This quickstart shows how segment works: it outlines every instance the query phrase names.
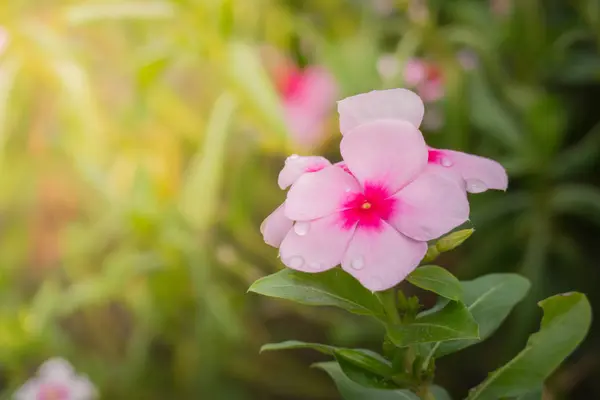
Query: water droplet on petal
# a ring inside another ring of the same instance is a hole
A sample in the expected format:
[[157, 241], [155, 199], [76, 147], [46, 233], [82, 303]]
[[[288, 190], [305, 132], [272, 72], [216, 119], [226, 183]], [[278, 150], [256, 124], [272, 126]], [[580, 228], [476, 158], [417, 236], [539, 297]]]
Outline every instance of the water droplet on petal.
[[286, 163], [292, 160], [299, 158], [299, 155], [297, 154], [293, 154], [291, 155], [286, 159]]
[[298, 256], [294, 256], [287, 260], [286, 265], [293, 269], [297, 269], [303, 266], [304, 264], [304, 260], [302, 257]]
[[449, 167], [453, 166], [453, 162], [448, 158], [446, 157], [442, 157], [441, 162], [440, 160], [441, 165], [445, 167]]
[[306, 235], [309, 232], [310, 228], [310, 223], [308, 222], [297, 222], [294, 226], [294, 230], [297, 235], [302, 236]]
[[350, 265], [351, 267], [352, 268], [356, 270], [360, 270], [364, 268], [365, 264], [364, 259], [362, 256], [359, 256], [351, 261]]
[[466, 181], [467, 191], [471, 193], [478, 193], [485, 192], [488, 188], [485, 184], [485, 183], [480, 180], [476, 179], [469, 179], [467, 180]]
[[347, 193], [351, 192], [353, 190], [350, 188], [346, 188], [345, 191]]

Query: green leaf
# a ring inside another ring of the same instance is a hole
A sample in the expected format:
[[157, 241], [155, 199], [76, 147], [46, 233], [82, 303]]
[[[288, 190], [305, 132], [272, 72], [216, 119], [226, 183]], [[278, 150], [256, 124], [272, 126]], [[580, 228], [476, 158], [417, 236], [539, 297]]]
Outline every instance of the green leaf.
[[364, 387], [347, 377], [342, 370], [338, 363], [334, 362], [323, 363], [315, 364], [314, 366], [323, 370], [333, 379], [340, 393], [345, 400], [364, 400], [368, 399], [387, 400], [419, 400], [418, 396], [407, 390], [386, 390]]
[[[345, 375], [350, 379], [356, 383], [367, 388], [384, 389], [396, 389], [399, 387], [388, 377], [392, 374], [391, 365], [388, 365], [387, 377], [382, 376], [378, 373], [375, 373], [365, 367], [364, 363], [355, 359], [356, 355], [361, 353], [357, 352], [350, 356], [351, 360], [340, 355], [336, 351], [336, 360]], [[370, 359], [369, 364], [374, 360]], [[358, 363], [364, 364], [359, 366]], [[374, 365], [368, 365], [371, 367]]]
[[445, 269], [438, 266], [430, 265], [429, 265], [416, 268], [407, 278], [410, 283], [425, 290], [430, 291], [449, 299], [456, 301], [460, 300], [462, 296], [462, 288], [458, 279]]
[[380, 355], [371, 351], [362, 349], [341, 349], [336, 349], [335, 352], [336, 359], [339, 361], [344, 360], [362, 369], [367, 370], [381, 377], [392, 377], [393, 371], [391, 363]]
[[526, 347], [514, 358], [502, 367], [490, 374], [486, 380], [469, 392], [468, 400], [494, 400], [505, 397], [516, 397], [537, 390], [543, 382], [579, 344], [587, 334], [591, 321], [591, 308], [586, 296], [580, 293], [569, 293], [554, 296], [544, 300], [539, 303], [544, 312], [540, 331], [530, 336]]
[[520, 275], [512, 274], [490, 274], [471, 281], [461, 282], [464, 294], [463, 300], [479, 327], [480, 340], [463, 340], [436, 344], [434, 351], [436, 358], [460, 350], [486, 339], [494, 333], [508, 315], [514, 306], [524, 298], [530, 287], [529, 281]]
[[397, 388], [397, 385], [389, 379], [393, 375], [393, 371], [391, 363], [380, 355], [374, 352], [363, 349], [357, 349], [339, 348], [332, 346], [315, 343], [309, 343], [291, 340], [279, 343], [265, 344], [260, 351], [272, 351], [294, 349], [312, 349], [328, 355], [333, 355], [349, 378], [364, 386], [382, 388]]
[[463, 303], [459, 302], [451, 301], [443, 308], [435, 312], [428, 311], [420, 314], [414, 321], [397, 325], [388, 325], [387, 329], [389, 337], [396, 346], [403, 347], [414, 344], [463, 339], [477, 339], [479, 335], [477, 324]]
[[371, 315], [381, 319], [385, 319], [383, 308], [375, 295], [366, 289], [352, 277], [340, 269], [336, 268], [328, 271], [316, 274], [306, 273], [286, 269], [260, 279], [253, 283], [249, 291], [271, 297], [280, 298], [294, 301], [303, 304], [321, 306], [335, 306], [360, 315]]
[[266, 344], [261, 347], [260, 352], [269, 351], [287, 350], [294, 349], [310, 349], [318, 351], [322, 353], [330, 355], [334, 355], [336, 348], [332, 346], [322, 344], [301, 342], [301, 341], [290, 340], [278, 343], [272, 343]]

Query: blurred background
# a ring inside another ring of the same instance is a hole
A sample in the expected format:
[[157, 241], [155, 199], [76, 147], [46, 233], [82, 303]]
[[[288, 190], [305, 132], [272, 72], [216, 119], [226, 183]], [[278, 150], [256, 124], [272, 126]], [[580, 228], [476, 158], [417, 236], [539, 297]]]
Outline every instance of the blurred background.
[[[49, 356], [63, 356], [97, 385], [103, 399], [268, 400], [339, 399], [326, 374], [308, 367], [321, 358], [307, 351], [257, 354], [261, 343], [295, 339], [377, 349], [383, 333], [375, 323], [331, 309], [314, 309], [245, 293], [251, 282], [280, 268], [276, 251], [263, 243], [258, 226], [285, 197], [275, 180], [288, 154], [324, 154], [337, 162], [339, 137], [335, 100], [372, 89], [410, 87], [428, 102], [423, 131], [430, 146], [465, 150], [501, 161], [511, 174], [509, 192], [472, 195], [472, 223], [477, 233], [461, 248], [438, 260], [463, 280], [492, 272], [516, 271], [533, 280], [533, 290], [493, 339], [438, 362], [438, 379], [457, 399], [522, 348], [529, 333], [538, 329], [540, 314], [535, 302], [553, 293], [577, 290], [589, 295], [596, 311], [600, 310], [600, 101], [600, 2], [595, 0], [3, 0], [0, 4], [0, 399], [7, 399]], [[596, 323], [584, 344], [547, 383], [545, 399], [600, 399], [600, 329]]]

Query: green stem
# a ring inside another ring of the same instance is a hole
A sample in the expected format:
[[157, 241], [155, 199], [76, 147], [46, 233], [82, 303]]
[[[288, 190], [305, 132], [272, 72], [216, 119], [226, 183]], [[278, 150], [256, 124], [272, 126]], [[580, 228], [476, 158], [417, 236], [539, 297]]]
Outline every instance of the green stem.
[[417, 395], [423, 400], [436, 400], [435, 398], [429, 389], [429, 387], [427, 386], [421, 386], [417, 392]]
[[389, 323], [392, 324], [400, 324], [401, 322], [397, 306], [397, 301], [396, 292], [394, 288], [381, 292], [377, 292], [377, 296], [379, 300], [383, 306]]

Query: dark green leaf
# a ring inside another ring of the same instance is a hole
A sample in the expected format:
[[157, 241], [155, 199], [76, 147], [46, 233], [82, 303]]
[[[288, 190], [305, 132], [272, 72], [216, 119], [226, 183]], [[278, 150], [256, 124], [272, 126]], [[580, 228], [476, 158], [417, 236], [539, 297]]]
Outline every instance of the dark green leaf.
[[457, 351], [486, 339], [494, 333], [508, 315], [514, 306], [524, 298], [530, 287], [529, 281], [524, 277], [514, 274], [490, 274], [471, 281], [460, 282], [464, 291], [463, 300], [479, 327], [480, 340], [462, 340], [436, 344], [434, 351], [437, 358]]
[[314, 274], [300, 272], [289, 269], [285, 269], [276, 273], [257, 280], [248, 290], [266, 296], [285, 299], [308, 305], [325, 306], [336, 306], [360, 315], [371, 315], [384, 319], [384, 314], [381, 304], [374, 294], [366, 289], [352, 277], [340, 269], [336, 268], [322, 273]]
[[539, 303], [544, 312], [540, 331], [530, 336], [526, 347], [514, 358], [502, 367], [490, 374], [486, 380], [469, 392], [468, 400], [494, 400], [505, 397], [516, 397], [537, 390], [543, 382], [579, 344], [587, 334], [591, 321], [591, 308], [585, 295], [578, 293], [569, 293], [551, 297]]
[[388, 334], [390, 338], [397, 346], [402, 347], [414, 344], [463, 339], [477, 339], [479, 336], [477, 324], [463, 303], [451, 301], [439, 311], [433, 313], [429, 312], [420, 314], [413, 322], [391, 326], [388, 326]]
[[340, 393], [345, 400], [365, 400], [369, 399], [386, 400], [420, 400], [415, 394], [407, 390], [386, 390], [370, 388], [365, 387], [358, 384], [346, 376], [337, 362], [328, 362], [316, 364], [314, 366], [327, 372], [334, 381]]
[[414, 285], [421, 288], [435, 293], [446, 298], [457, 301], [461, 299], [462, 293], [462, 288], [460, 283], [457, 278], [445, 269], [438, 266], [428, 265], [415, 269], [407, 278], [408, 281]]

